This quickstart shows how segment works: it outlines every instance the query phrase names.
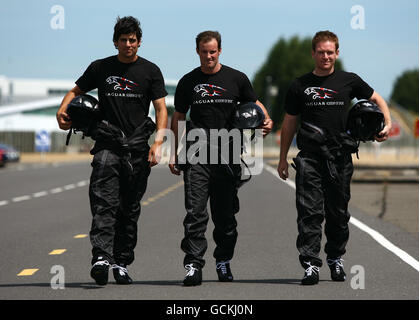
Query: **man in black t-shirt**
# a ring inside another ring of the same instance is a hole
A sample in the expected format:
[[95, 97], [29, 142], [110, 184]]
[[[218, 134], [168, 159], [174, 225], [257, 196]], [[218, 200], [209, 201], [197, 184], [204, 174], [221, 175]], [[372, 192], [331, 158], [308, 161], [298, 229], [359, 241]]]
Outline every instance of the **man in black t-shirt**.
[[[129, 276], [126, 267], [134, 261], [134, 250], [137, 240], [137, 222], [141, 211], [140, 201], [146, 190], [147, 180], [152, 166], [156, 165], [160, 157], [160, 147], [163, 141], [163, 130], [167, 125], [167, 111], [165, 103], [166, 92], [163, 77], [159, 68], [151, 62], [137, 55], [141, 40], [142, 33], [138, 20], [132, 17], [118, 18], [114, 28], [113, 42], [119, 54], [92, 62], [84, 73], [76, 82], [76, 86], [66, 94], [57, 113], [57, 120], [61, 129], [66, 130], [71, 129], [71, 122], [66, 112], [67, 106], [73, 98], [94, 89], [98, 89], [100, 112], [104, 120], [99, 123], [92, 137], [96, 140], [95, 145], [91, 152], [94, 156], [92, 164], [93, 169], [90, 180], [89, 191], [90, 204], [93, 217], [90, 234], [92, 249], [92, 264], [91, 275], [99, 285], [107, 285], [109, 268], [112, 268], [115, 279], [118, 284], [129, 284], [133, 282]], [[156, 125], [148, 116], [151, 101], [156, 111]], [[157, 134], [153, 145], [150, 148], [147, 141], [156, 128], [157, 123]]]
[[[230, 260], [233, 256], [235, 246], [237, 238], [237, 222], [234, 214], [238, 212], [237, 181], [241, 174], [240, 164], [226, 163], [212, 164], [204, 161], [183, 166], [183, 174], [185, 185], [185, 205], [187, 213], [184, 221], [185, 235], [180, 246], [185, 253], [184, 265], [188, 272], [183, 283], [187, 286], [200, 285], [202, 280], [202, 269], [205, 263], [204, 256], [207, 246], [205, 235], [208, 220], [207, 203], [210, 198], [211, 216], [215, 226], [213, 235], [216, 246], [214, 253], [219, 281], [232, 281], [233, 277], [230, 269]], [[184, 76], [177, 85], [175, 96], [175, 112], [172, 118], [171, 127], [176, 138], [176, 150], [178, 141], [178, 122], [186, 119], [186, 114], [190, 109], [190, 120], [187, 125], [187, 132], [191, 129], [203, 130], [207, 135], [211, 129], [230, 129], [230, 119], [238, 103], [254, 102], [261, 107], [265, 115], [265, 121], [261, 129], [264, 135], [268, 134], [272, 128], [272, 122], [264, 106], [259, 102], [248, 78], [244, 73], [220, 64], [219, 59], [221, 52], [221, 37], [218, 32], [206, 31], [199, 34], [196, 39], [196, 50], [199, 56], [201, 65]], [[169, 166], [173, 174], [179, 175], [181, 170], [172, 162]]]
[[[350, 182], [353, 171], [351, 153], [339, 149], [334, 161], [326, 161], [322, 154], [311, 145], [303, 144], [298, 146], [301, 150], [294, 160], [296, 168], [296, 195], [298, 234], [297, 243], [300, 263], [306, 271], [301, 283], [305, 285], [317, 284], [319, 280], [319, 272], [322, 262], [319, 256], [322, 233], [322, 221], [326, 220], [325, 229], [327, 262], [331, 271], [332, 281], [345, 281], [345, 276], [341, 256], [346, 252], [345, 248], [349, 237], [348, 222], [350, 218], [348, 211], [348, 204], [350, 197]], [[335, 70], [334, 65], [339, 53], [338, 37], [330, 31], [320, 31], [312, 39], [312, 54], [315, 64], [314, 71], [297, 78], [291, 85], [287, 93], [285, 104], [286, 114], [282, 125], [280, 159], [278, 165], [278, 173], [285, 181], [288, 177], [288, 168], [287, 155], [297, 127], [298, 116], [303, 126], [308, 123], [319, 132], [323, 131], [328, 137], [335, 139], [344, 135], [350, 103], [353, 98], [369, 100], [377, 104], [384, 115], [385, 125], [383, 129], [374, 139], [379, 142], [387, 140], [391, 127], [391, 120], [388, 107], [384, 99], [356, 74]]]

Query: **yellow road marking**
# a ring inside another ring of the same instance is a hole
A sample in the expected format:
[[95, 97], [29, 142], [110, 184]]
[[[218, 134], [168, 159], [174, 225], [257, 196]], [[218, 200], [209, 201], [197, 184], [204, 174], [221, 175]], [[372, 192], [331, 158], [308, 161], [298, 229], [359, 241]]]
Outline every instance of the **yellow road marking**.
[[56, 249], [52, 251], [48, 254], [51, 255], [59, 255], [65, 252], [67, 250], [65, 249]]
[[76, 235], [72, 238], [78, 239], [83, 238], [85, 238], [89, 235], [85, 234], [80, 234]]
[[[163, 197], [169, 193], [173, 191], [184, 184], [184, 183], [185, 182], [181, 181], [171, 186], [160, 192], [155, 196], [153, 197], [149, 197], [146, 201], [142, 201], [141, 203], [144, 207], [145, 206]], [[17, 276], [30, 276], [37, 272], [40, 269], [23, 269], [19, 274], [18, 272]], [[65, 250], [67, 249], [55, 249], [48, 254], [51, 255], [59, 255], [67, 251]], [[89, 236], [86, 234], [78, 234], [73, 237], [73, 238], [78, 239], [85, 238]]]
[[144, 201], [141, 201], [141, 205], [143, 206], [147, 206], [148, 205], [152, 202], [154, 202], [159, 199], [163, 197], [169, 193], [173, 191], [184, 184], [184, 183], [185, 182], [181, 181], [177, 183], [171, 186], [170, 186], [153, 197], [150, 197]]
[[23, 270], [18, 274], [16, 275], [19, 276], [28, 276], [32, 275], [40, 269], [25, 269]]

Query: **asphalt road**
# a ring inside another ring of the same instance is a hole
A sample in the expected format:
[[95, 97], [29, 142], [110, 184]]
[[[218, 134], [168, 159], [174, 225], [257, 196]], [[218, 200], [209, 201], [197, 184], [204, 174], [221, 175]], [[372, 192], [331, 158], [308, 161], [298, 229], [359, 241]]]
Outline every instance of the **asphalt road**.
[[166, 165], [153, 168], [143, 203], [143, 209], [139, 222], [139, 241], [136, 251], [136, 261], [128, 268], [135, 284], [128, 286], [116, 286], [111, 274], [109, 284], [104, 287], [97, 286], [90, 277], [90, 243], [87, 236], [91, 220], [88, 197], [89, 162], [35, 165], [29, 164], [19, 168], [10, 166], [0, 171], [0, 257], [0, 300], [61, 300], [74, 299], [81, 300], [112, 299], [155, 300], [292, 300], [310, 299], [345, 300], [419, 299], [419, 244], [416, 237], [393, 224], [363, 212], [361, 208], [352, 208], [351, 234], [344, 263], [348, 278], [344, 283], [332, 283], [327, 265], [320, 270], [320, 283], [316, 286], [304, 287], [299, 284], [304, 272], [299, 263], [295, 242], [297, 234], [294, 188], [281, 181], [267, 164], [261, 175], [256, 176], [240, 190], [241, 210], [238, 215], [239, 235], [235, 257], [230, 264], [236, 280], [232, 283], [218, 283], [213, 256], [212, 226], [211, 221], [207, 231], [209, 246], [206, 256], [207, 263], [203, 271], [203, 285], [196, 287], [182, 287], [182, 280], [185, 273], [182, 265], [183, 255], [179, 245], [183, 235], [182, 223], [184, 215], [182, 178], [171, 175]]

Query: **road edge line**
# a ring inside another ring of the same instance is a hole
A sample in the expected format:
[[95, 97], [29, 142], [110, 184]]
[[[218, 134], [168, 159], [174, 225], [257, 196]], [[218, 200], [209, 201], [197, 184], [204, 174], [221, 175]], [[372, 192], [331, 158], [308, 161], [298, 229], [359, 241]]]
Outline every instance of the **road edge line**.
[[[419, 262], [413, 257], [405, 251], [401, 249], [395, 245], [378, 232], [359, 220], [351, 216], [349, 222], [372, 237], [372, 238], [382, 246], [397, 256], [406, 263], [412, 267], [419, 272]], [[288, 179], [284, 181], [278, 175], [277, 171], [269, 165], [264, 165], [264, 169], [273, 175], [277, 178], [282, 182], [295, 189], [295, 183], [291, 180]]]

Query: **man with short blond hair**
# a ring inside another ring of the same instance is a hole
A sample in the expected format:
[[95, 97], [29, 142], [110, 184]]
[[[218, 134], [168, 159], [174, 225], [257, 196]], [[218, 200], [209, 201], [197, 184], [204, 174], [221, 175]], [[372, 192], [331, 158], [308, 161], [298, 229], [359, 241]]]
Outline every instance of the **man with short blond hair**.
[[[286, 114], [282, 123], [280, 157], [277, 169], [280, 177], [285, 180], [288, 178], [288, 169], [287, 154], [297, 128], [297, 122], [300, 117], [303, 125], [314, 129], [328, 139], [339, 142], [337, 147], [329, 153], [333, 156], [334, 161], [324, 160], [323, 150], [316, 150], [315, 144], [302, 143], [298, 146], [301, 150], [294, 160], [296, 171], [296, 197], [298, 233], [297, 244], [300, 262], [305, 271], [301, 284], [306, 285], [318, 284], [319, 272], [322, 262], [319, 256], [322, 233], [322, 221], [326, 220], [325, 229], [327, 262], [330, 268], [332, 281], [344, 281], [346, 276], [344, 271], [341, 257], [346, 251], [346, 245], [349, 238], [348, 222], [350, 218], [348, 207], [350, 196], [350, 185], [353, 169], [351, 153], [342, 148], [343, 143], [341, 139], [345, 137], [348, 112], [353, 98], [369, 100], [377, 104], [384, 116], [385, 126], [374, 139], [380, 142], [387, 140], [391, 127], [391, 117], [385, 100], [356, 74], [335, 70], [335, 62], [339, 55], [339, 46], [338, 37], [330, 31], [319, 31], [313, 38], [312, 57], [315, 63], [314, 70], [294, 80], [287, 93], [285, 103]], [[305, 141], [297, 138], [303, 135], [300, 128], [296, 141]]]
[[312, 51], [315, 51], [318, 43], [320, 42], [329, 41], [334, 43], [335, 45], [335, 49], [338, 50], [339, 50], [339, 40], [337, 36], [337, 35], [330, 31], [326, 30], [327, 31], [320, 31], [316, 33], [312, 39]]

